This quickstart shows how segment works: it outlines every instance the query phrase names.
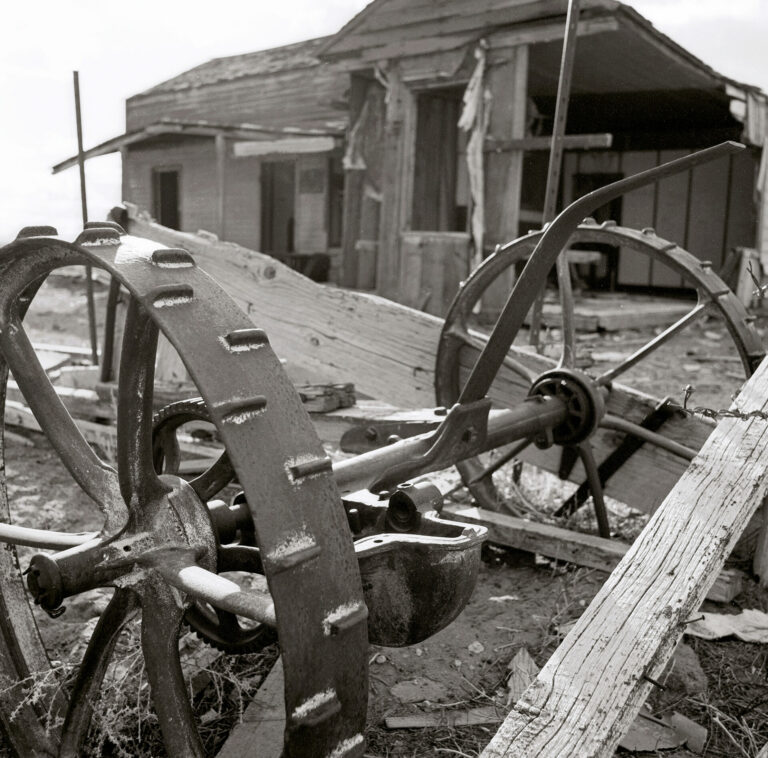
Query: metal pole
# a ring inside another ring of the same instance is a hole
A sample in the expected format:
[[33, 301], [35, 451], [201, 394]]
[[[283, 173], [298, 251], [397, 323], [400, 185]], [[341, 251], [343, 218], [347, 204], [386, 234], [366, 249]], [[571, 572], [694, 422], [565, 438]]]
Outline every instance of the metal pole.
[[[555, 218], [562, 163], [564, 137], [575, 53], [579, 15], [579, 0], [569, 0], [555, 113], [551, 142], [543, 217], [543, 223], [548, 224]], [[570, 273], [565, 255], [557, 257], [557, 270], [563, 316], [563, 343], [572, 349], [574, 328], [572, 320], [572, 293]], [[546, 283], [534, 304], [531, 320], [529, 342], [538, 348], [542, 313]]]
[[[73, 71], [74, 91], [78, 148], [78, 160], [80, 180], [80, 186], [82, 217], [83, 225], [87, 224], [88, 218], [85, 173], [85, 161], [83, 149], [82, 128], [79, 85], [79, 71]], [[92, 362], [98, 365], [98, 343], [92, 274], [92, 268], [90, 264], [86, 264], [86, 291], [89, 327], [89, 332]]]

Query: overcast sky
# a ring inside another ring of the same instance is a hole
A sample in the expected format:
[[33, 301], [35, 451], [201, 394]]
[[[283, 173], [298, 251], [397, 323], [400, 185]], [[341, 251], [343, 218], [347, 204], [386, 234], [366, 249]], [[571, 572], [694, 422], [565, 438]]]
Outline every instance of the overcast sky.
[[[365, 0], [249, 0], [218, 0], [214, 3], [194, 3], [187, 0], [134, 0], [130, 3], [95, 0], [42, 0], [5, 3], [0, 41], [0, 244], [13, 237], [23, 225], [50, 223], [71, 237], [81, 225], [77, 168], [52, 176], [50, 166], [77, 152], [71, 72], [79, 69], [86, 148], [124, 132], [125, 98], [211, 58], [244, 53], [332, 33], [367, 4]], [[630, 3], [664, 32], [726, 76], [768, 89], [768, 0], [636, 0]], [[90, 219], [101, 219], [120, 198], [120, 162], [117, 154], [88, 161], [87, 174]]]

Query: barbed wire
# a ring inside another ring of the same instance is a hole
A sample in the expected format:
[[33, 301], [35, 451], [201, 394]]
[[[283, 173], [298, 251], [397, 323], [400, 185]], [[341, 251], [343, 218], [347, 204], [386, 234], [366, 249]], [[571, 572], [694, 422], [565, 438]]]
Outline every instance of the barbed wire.
[[[695, 390], [693, 386], [689, 384], [683, 388], [683, 400], [682, 405], [672, 402], [667, 403], [669, 407], [688, 416], [696, 416], [696, 415], [715, 420], [722, 418], [736, 418], [747, 421], [756, 418], [763, 420], [768, 420], [768, 412], [760, 410], [742, 411], [736, 408], [726, 409], [715, 409], [703, 406], [688, 407], [688, 402]], [[735, 400], [739, 393], [737, 392], [732, 395], [732, 400]]]

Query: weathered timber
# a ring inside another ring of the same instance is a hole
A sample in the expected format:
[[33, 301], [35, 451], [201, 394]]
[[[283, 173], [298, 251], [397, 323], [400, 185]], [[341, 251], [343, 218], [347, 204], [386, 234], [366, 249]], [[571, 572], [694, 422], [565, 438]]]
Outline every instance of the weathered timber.
[[[337, 381], [340, 373], [354, 378], [357, 391], [401, 408], [426, 408], [434, 405], [433, 389], [435, 356], [442, 320], [376, 296], [316, 284], [268, 256], [238, 246], [164, 228], [130, 205], [127, 211], [117, 215], [132, 233], [175, 247], [186, 247], [204, 270], [213, 276], [250, 316], [256, 325], [266, 330], [277, 355], [331, 381]], [[686, 461], [646, 443], [608, 482], [607, 495], [648, 512], [655, 510], [688, 466]], [[658, 400], [614, 383], [607, 404], [608, 412], [637, 423], [653, 410]], [[659, 430], [664, 436], [698, 450], [714, 426], [699, 418], [674, 417]], [[489, 394], [500, 406], [511, 406], [525, 398], [529, 385], [510, 368], [503, 366]], [[544, 451], [531, 447], [521, 457], [549, 471], [558, 471], [560, 449]], [[612, 431], [601, 431], [593, 439], [596, 459], [601, 462], [623, 437]], [[555, 362], [513, 347], [514, 357], [536, 372], [550, 369]], [[477, 335], [460, 353], [461, 368], [465, 376], [476, 360], [483, 340]], [[585, 478], [580, 464], [575, 467], [570, 478], [579, 483]]]
[[[518, 518], [474, 507], [448, 504], [443, 508], [443, 515], [452, 520], [485, 526], [489, 531], [489, 539], [495, 543], [541, 555], [549, 558], [611, 573], [630, 549], [629, 545], [616, 541], [559, 527]], [[716, 602], [729, 602], [741, 591], [743, 584], [743, 573], [733, 569], [722, 569], [707, 595], [707, 599]]]
[[284, 689], [284, 676], [282, 659], [278, 658], [268, 675], [262, 683], [255, 697], [244, 713], [242, 722], [235, 726], [218, 754], [218, 758], [236, 758], [253, 753], [254, 746], [258, 746], [259, 755], [269, 758], [276, 758], [282, 754], [284, 739], [285, 720]]
[[[768, 422], [756, 417], [748, 421], [728, 417], [722, 420], [672, 491], [531, 686], [527, 690], [483, 753], [483, 758], [508, 758], [537, 755], [541, 758], [558, 758], [565, 755], [611, 756], [654, 686], [647, 679], [659, 678], [685, 629], [685, 624], [698, 607], [746, 525], [768, 493], [766, 442]], [[768, 410], [768, 361], [764, 361], [745, 385], [735, 405], [741, 410]]]

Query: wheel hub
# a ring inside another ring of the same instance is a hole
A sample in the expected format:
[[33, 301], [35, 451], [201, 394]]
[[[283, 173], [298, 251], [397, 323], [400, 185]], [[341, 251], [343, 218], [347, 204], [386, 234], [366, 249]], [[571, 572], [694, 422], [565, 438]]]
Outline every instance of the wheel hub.
[[587, 375], [574, 369], [557, 368], [541, 374], [534, 382], [529, 392], [529, 396], [548, 396], [555, 397], [566, 405], [568, 415], [565, 421], [534, 441], [539, 448], [546, 448], [554, 445], [569, 445], [578, 444], [592, 435], [605, 413], [605, 406], [602, 395], [592, 379]]
[[131, 586], [141, 581], [146, 571], [142, 561], [149, 555], [166, 550], [184, 548], [193, 550], [200, 566], [211, 571], [216, 571], [216, 540], [212, 521], [207, 510], [187, 482], [178, 477], [165, 475], [160, 478], [164, 487], [142, 510], [142, 518], [130, 522], [120, 534], [109, 540], [98, 539], [53, 555], [39, 554], [32, 557], [27, 573], [27, 585], [36, 603], [54, 618], [65, 612], [61, 605], [64, 599], [96, 587], [109, 585]]

